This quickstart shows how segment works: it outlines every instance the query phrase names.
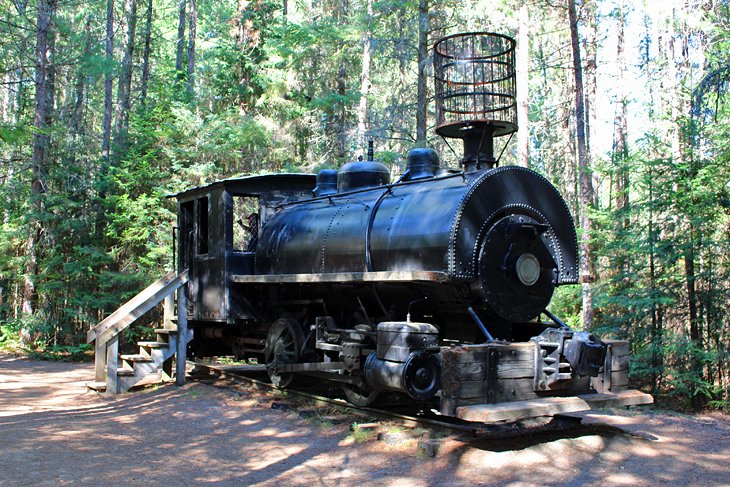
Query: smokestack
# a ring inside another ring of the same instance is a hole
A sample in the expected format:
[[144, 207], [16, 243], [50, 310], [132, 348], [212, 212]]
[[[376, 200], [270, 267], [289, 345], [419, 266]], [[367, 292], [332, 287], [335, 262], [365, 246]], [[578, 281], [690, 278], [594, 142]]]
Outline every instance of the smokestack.
[[512, 38], [496, 33], [478, 32], [452, 35], [438, 40], [434, 46], [434, 65], [436, 96], [436, 133], [444, 137], [462, 139], [464, 146], [462, 163], [466, 172], [494, 167], [497, 162], [494, 156], [494, 138], [511, 134], [517, 130], [515, 55], [515, 42]]

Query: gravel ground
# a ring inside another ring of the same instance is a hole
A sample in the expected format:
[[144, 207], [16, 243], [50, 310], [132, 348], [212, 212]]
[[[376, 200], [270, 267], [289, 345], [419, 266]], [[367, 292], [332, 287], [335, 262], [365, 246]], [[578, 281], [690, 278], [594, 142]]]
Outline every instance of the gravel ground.
[[85, 383], [93, 378], [92, 365], [34, 361], [0, 355], [0, 485], [279, 485], [339, 485], [346, 483], [385, 486], [472, 485], [583, 485], [590, 484], [643, 486], [658, 485], [730, 485], [730, 418], [721, 414], [682, 416], [650, 411], [591, 412], [583, 414], [584, 423], [596, 426], [542, 435], [528, 433], [515, 438], [474, 439], [394, 427], [381, 423], [352, 432], [352, 424], [364, 419], [329, 410], [272, 408], [272, 403], [281, 404], [282, 400], [257, 391], [225, 390], [194, 381], [181, 388], [169, 385], [110, 398], [85, 389]]

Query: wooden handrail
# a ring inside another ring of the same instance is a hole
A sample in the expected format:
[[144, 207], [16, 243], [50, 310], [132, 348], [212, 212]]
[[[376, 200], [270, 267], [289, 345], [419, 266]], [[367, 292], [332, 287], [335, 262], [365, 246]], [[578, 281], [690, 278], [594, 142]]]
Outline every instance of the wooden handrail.
[[95, 340], [106, 341], [126, 328], [137, 319], [159, 303], [167, 296], [188, 282], [188, 271], [186, 270], [177, 276], [173, 270], [135, 296], [106, 318], [90, 329], [87, 335], [87, 344]]

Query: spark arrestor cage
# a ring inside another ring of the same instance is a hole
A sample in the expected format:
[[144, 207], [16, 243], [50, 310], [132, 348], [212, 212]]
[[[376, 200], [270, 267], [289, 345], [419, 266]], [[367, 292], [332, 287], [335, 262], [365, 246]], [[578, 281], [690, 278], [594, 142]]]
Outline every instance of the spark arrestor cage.
[[442, 38], [434, 46], [434, 72], [436, 80], [436, 133], [444, 137], [464, 139], [464, 156], [462, 161], [466, 172], [492, 167], [498, 162], [494, 157], [494, 137], [510, 134], [517, 131], [517, 97], [515, 85], [515, 41], [509, 37], [489, 32], [471, 32]]
[[458, 34], [442, 38], [434, 45], [434, 56], [436, 103], [436, 132], [445, 137], [466, 139], [473, 137], [482, 139], [511, 134], [517, 130], [515, 59], [515, 41], [507, 36], [494, 33], [478, 32]]

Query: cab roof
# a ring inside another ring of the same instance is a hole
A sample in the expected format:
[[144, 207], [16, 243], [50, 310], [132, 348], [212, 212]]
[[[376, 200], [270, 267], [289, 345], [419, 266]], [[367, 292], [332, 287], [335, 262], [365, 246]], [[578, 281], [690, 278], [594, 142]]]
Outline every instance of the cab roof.
[[167, 198], [175, 198], [179, 200], [186, 199], [221, 188], [235, 195], [241, 195], [260, 196], [276, 192], [288, 193], [292, 192], [311, 191], [316, 186], [316, 175], [299, 173], [256, 175], [221, 180], [208, 184], [188, 189], [178, 193], [168, 195]]

